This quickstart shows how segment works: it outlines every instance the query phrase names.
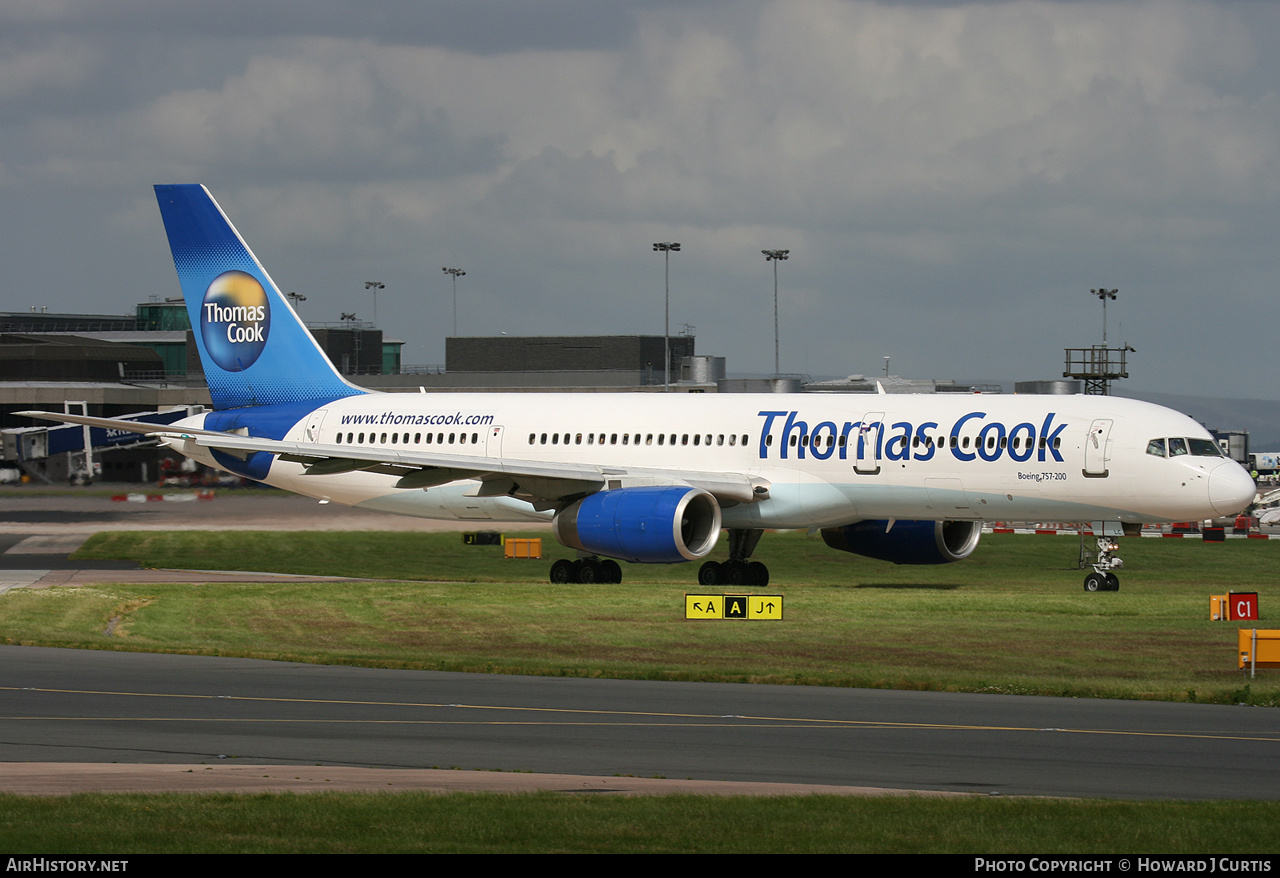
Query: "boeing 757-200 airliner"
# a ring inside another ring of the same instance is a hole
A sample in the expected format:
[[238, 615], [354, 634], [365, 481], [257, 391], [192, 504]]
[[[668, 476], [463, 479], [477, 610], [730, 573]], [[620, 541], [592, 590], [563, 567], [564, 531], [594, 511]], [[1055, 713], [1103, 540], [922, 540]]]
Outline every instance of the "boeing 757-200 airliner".
[[618, 562], [667, 563], [704, 560], [727, 528], [729, 561], [702, 563], [699, 583], [766, 585], [769, 571], [749, 558], [765, 529], [819, 528], [831, 548], [898, 563], [923, 564], [959, 561], [975, 550], [983, 522], [1002, 520], [1093, 521], [1102, 554], [1084, 586], [1096, 591], [1118, 588], [1111, 536], [1154, 522], [1192, 520], [1234, 514], [1254, 500], [1255, 486], [1243, 467], [1224, 457], [1206, 429], [1182, 414], [1142, 402], [1105, 396], [869, 395], [387, 393], [355, 387], [337, 372], [208, 191], [202, 185], [156, 185], [156, 192], [213, 402], [213, 410], [165, 426], [33, 411], [39, 417], [144, 433], [207, 465], [322, 500], [419, 517], [482, 521], [551, 521], [556, 540], [580, 554], [552, 565], [552, 582], [621, 580]]

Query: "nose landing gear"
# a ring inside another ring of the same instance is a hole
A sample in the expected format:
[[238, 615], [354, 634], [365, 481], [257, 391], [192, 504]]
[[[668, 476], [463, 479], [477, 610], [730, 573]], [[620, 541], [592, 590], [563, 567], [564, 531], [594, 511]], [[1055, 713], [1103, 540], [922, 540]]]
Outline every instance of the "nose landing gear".
[[1114, 542], [1107, 536], [1097, 536], [1097, 556], [1092, 566], [1093, 570], [1085, 577], [1083, 585], [1085, 592], [1119, 591], [1119, 577], [1112, 571], [1123, 567], [1122, 559], [1115, 557], [1113, 553], [1118, 550], [1118, 544]]

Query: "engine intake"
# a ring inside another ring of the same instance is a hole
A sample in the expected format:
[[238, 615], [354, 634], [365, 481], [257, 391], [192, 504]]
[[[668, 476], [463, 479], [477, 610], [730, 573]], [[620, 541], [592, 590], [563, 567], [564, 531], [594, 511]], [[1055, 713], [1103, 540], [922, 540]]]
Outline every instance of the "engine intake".
[[864, 520], [846, 526], [822, 529], [822, 536], [827, 545], [838, 550], [900, 564], [944, 564], [964, 559], [974, 551], [981, 535], [981, 523], [976, 521], [894, 521], [890, 528], [888, 520]]
[[553, 520], [553, 533], [560, 544], [588, 552], [634, 562], [649, 563], [674, 563], [702, 558], [715, 547], [721, 528], [721, 512], [717, 500], [708, 492], [690, 487], [669, 486], [624, 488], [598, 492], [577, 501], [559, 512]]

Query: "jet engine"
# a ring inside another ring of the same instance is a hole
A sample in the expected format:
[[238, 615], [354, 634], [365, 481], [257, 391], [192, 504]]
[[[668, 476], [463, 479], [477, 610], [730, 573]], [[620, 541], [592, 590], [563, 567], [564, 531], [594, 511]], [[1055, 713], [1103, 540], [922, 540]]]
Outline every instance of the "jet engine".
[[977, 546], [981, 533], [981, 523], [977, 521], [910, 521], [864, 520], [846, 526], [822, 529], [822, 536], [827, 545], [838, 550], [900, 564], [942, 564], [961, 560], [969, 556]]
[[720, 505], [709, 492], [686, 486], [623, 488], [598, 492], [575, 502], [559, 512], [552, 521], [555, 538], [563, 545], [603, 556], [644, 563], [672, 563], [699, 559], [714, 549], [721, 527]]

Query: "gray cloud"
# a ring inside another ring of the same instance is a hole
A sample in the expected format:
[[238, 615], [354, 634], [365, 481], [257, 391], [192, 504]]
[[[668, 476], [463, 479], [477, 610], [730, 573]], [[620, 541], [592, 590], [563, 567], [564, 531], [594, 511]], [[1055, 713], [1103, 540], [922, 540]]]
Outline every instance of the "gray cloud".
[[[1218, 390], [1224, 351], [1263, 351], [1279, 272], [1271, 240], [1280, 196], [1280, 71], [1271, 51], [1280, 16], [1272, 4], [1203, 0], [1121, 4], [1070, 2], [937, 3], [774, 0], [751, 2], [485, 2], [137, 3], [15, 3], [0, 10], [0, 192], [11, 207], [1, 221], [14, 306], [37, 294], [57, 308], [124, 311], [147, 294], [174, 292], [149, 184], [193, 180], [208, 183], [283, 286], [306, 291], [311, 317], [368, 307], [357, 290], [367, 274], [388, 283], [379, 314], [406, 342], [407, 361], [442, 360], [448, 293], [439, 265], [466, 263], [463, 332], [659, 332], [662, 272], [651, 241], [681, 240], [686, 248], [672, 264], [674, 321], [697, 324], [701, 351], [728, 355], [731, 371], [772, 369], [772, 275], [759, 249], [790, 246], [794, 258], [782, 267], [783, 368], [817, 375], [877, 371], [885, 354], [908, 376], [1045, 378], [1060, 372], [1061, 348], [1096, 342], [1101, 321], [1089, 287], [1120, 286], [1111, 329], [1138, 346], [1133, 383], [1156, 390]], [[1265, 374], [1235, 370], [1242, 395], [1274, 396]]]

